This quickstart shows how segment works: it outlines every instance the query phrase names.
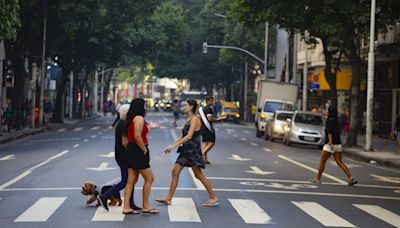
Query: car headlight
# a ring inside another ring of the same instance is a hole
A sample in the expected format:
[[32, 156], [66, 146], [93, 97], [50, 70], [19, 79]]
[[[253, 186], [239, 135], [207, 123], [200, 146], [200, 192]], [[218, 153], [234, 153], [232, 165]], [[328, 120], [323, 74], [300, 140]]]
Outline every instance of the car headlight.
[[235, 117], [240, 118], [240, 114], [239, 113], [235, 115], [237, 116]]

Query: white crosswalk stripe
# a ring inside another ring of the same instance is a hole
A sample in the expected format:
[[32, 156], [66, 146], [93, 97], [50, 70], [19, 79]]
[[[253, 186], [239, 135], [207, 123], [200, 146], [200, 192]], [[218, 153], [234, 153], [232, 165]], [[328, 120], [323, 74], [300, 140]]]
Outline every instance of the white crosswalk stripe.
[[100, 207], [98, 207], [96, 211], [94, 217], [93, 215], [92, 221], [123, 221], [125, 217], [125, 216], [122, 212], [122, 207], [114, 206], [109, 206], [109, 211], [107, 212], [104, 208]]
[[271, 218], [256, 202], [252, 200], [242, 199], [229, 199], [230, 202], [234, 208], [246, 223], [251, 224], [269, 224], [271, 220]]
[[79, 128], [76, 128], [72, 131], [80, 131], [84, 129], [81, 127], [77, 127]]
[[64, 132], [68, 129], [64, 128], [60, 128], [62, 129], [57, 130], [57, 132]]
[[400, 227], [400, 216], [379, 206], [373, 205], [368, 205], [356, 204], [352, 204], [356, 207], [375, 217], [396, 227]]
[[101, 128], [98, 126], [94, 126], [96, 127], [92, 127], [91, 130], [96, 130]]
[[192, 198], [173, 198], [172, 203], [173, 204], [168, 206], [168, 211], [169, 217], [171, 222], [196, 222], [200, 223], [201, 221], [194, 202]]
[[66, 199], [66, 197], [42, 197], [34, 204], [16, 219], [15, 218], [14, 222], [45, 222], [61, 205]]
[[344, 219], [340, 217], [321, 205], [315, 202], [298, 202], [292, 201], [292, 203], [301, 209], [309, 215], [325, 226], [330, 227], [355, 227], [354, 225]]

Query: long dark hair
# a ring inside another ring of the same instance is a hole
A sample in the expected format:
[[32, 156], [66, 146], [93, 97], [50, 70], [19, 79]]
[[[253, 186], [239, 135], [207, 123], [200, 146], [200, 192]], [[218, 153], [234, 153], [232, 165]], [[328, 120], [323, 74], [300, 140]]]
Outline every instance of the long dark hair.
[[195, 113], [196, 113], [197, 107], [198, 105], [196, 100], [192, 99], [189, 99], [185, 101], [189, 104], [187, 105], [193, 106], [192, 108], [192, 112]]
[[145, 100], [141, 98], [135, 98], [131, 103], [127, 116], [126, 121], [127, 119], [127, 127], [128, 129], [129, 125], [136, 116], [139, 115], [143, 117], [145, 116], [146, 112], [145, 107], [144, 109], [145, 101]]

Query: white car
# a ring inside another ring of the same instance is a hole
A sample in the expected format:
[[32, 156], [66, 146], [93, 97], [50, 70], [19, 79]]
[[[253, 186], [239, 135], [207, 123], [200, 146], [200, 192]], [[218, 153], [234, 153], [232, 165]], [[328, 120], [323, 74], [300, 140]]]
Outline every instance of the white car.
[[292, 111], [276, 110], [271, 120], [267, 121], [267, 123], [265, 133], [265, 140], [269, 140], [273, 141], [276, 139], [283, 139], [285, 131], [284, 131], [288, 124], [288, 123], [287, 119], [291, 119], [294, 114], [294, 112]]
[[324, 116], [320, 113], [299, 111], [296, 111], [293, 116], [292, 120], [288, 120], [288, 124], [285, 131], [283, 140], [284, 144], [290, 146], [293, 144], [301, 144], [314, 145], [322, 148], [325, 143], [325, 120]]

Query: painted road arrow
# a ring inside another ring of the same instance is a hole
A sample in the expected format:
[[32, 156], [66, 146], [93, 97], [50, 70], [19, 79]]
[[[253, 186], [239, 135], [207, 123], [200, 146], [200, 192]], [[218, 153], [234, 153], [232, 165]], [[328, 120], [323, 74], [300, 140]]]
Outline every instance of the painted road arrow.
[[276, 172], [271, 172], [263, 171], [259, 168], [256, 166], [250, 166], [250, 169], [252, 170], [246, 170], [245, 172], [256, 174], [262, 175], [273, 174]]
[[109, 168], [107, 167], [109, 163], [105, 162], [104, 162], [97, 168], [87, 168], [85, 169], [96, 171], [106, 171], [115, 169], [117, 168]]
[[15, 155], [11, 154], [13, 155], [8, 155], [1, 158], [0, 157], [0, 161], [9, 160], [15, 159]]
[[247, 161], [252, 159], [249, 158], [242, 158], [238, 155], [233, 154], [231, 158], [230, 156], [228, 159], [242, 161]]
[[101, 157], [113, 158], [115, 156], [115, 152], [110, 152], [107, 154], [101, 155], [97, 155]]

